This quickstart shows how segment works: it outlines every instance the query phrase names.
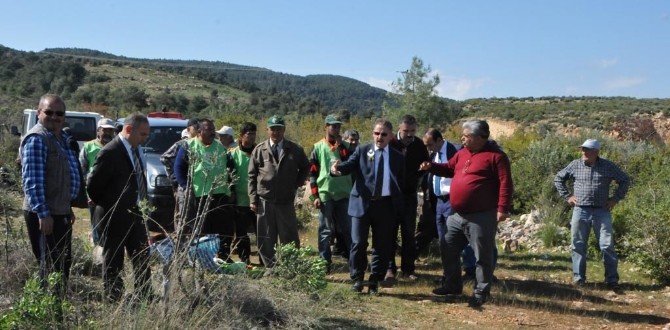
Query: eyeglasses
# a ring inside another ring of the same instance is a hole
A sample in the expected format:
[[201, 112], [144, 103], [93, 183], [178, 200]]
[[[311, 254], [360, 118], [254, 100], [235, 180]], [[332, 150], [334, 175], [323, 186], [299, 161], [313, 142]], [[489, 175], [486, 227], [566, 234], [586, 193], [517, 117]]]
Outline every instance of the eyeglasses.
[[387, 137], [388, 135], [388, 133], [384, 132], [377, 132], [373, 131], [373, 133], [375, 136], [379, 136], [381, 135], [383, 137]]
[[469, 160], [466, 160], [465, 165], [463, 169], [463, 173], [466, 174], [468, 173], [468, 169], [471, 163], [471, 159], [467, 159]]
[[65, 112], [63, 111], [57, 111], [47, 110], [42, 112], [47, 116], [53, 116], [54, 114], [59, 117], [63, 117], [65, 114]]

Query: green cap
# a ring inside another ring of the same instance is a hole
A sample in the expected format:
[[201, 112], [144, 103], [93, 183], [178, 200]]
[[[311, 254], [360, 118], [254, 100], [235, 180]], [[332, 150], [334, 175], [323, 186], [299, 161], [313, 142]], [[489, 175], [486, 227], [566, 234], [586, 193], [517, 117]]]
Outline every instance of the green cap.
[[283, 127], [285, 126], [285, 122], [283, 118], [280, 116], [274, 115], [268, 119], [267, 124], [268, 127]]
[[339, 116], [332, 114], [330, 115], [329, 115], [325, 118], [325, 122], [327, 125], [336, 124], [342, 124], [342, 122], [339, 117]]

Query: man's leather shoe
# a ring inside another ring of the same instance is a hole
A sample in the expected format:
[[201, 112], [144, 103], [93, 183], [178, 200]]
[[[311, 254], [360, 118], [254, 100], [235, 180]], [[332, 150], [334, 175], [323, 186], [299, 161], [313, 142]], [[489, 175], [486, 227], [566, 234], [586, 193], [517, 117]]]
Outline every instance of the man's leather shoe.
[[378, 294], [378, 284], [375, 282], [370, 282], [368, 286], [368, 293], [374, 295]]
[[480, 296], [476, 296], [476, 295], [470, 298], [468, 302], [468, 306], [471, 307], [476, 308], [480, 308], [485, 302], [485, 298]]
[[393, 287], [396, 283], [397, 282], [395, 274], [390, 270], [388, 270], [383, 281], [380, 283], [382, 287], [388, 288]]
[[441, 286], [441, 287], [436, 288], [431, 292], [435, 295], [441, 296], [448, 295], [458, 295], [462, 294], [462, 288], [459, 290], [448, 289], [445, 287]]
[[362, 292], [364, 286], [362, 281], [355, 281], [352, 286], [351, 289], [351, 290], [355, 292], [360, 293]]

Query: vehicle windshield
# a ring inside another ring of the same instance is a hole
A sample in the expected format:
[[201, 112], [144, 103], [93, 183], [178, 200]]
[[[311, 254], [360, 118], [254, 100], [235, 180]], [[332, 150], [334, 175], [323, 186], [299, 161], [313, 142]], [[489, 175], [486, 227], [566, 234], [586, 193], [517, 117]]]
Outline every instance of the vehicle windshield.
[[78, 141], [88, 141], [92, 140], [96, 138], [96, 118], [92, 117], [71, 117], [66, 115], [64, 127], [69, 127], [71, 135]]
[[150, 127], [150, 134], [145, 144], [143, 144], [145, 152], [152, 153], [158, 153], [162, 154], [176, 142], [180, 139], [182, 130], [184, 129], [184, 127], [172, 126], [168, 126], [164, 127]]

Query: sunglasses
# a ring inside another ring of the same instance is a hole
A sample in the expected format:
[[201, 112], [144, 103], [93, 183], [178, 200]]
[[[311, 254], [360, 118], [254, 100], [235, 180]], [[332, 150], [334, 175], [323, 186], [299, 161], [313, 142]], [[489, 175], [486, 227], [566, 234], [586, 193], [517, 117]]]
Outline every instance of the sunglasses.
[[54, 114], [59, 117], [63, 117], [65, 114], [65, 112], [63, 111], [57, 111], [47, 110], [42, 112], [47, 116], [53, 116]]
[[388, 133], [384, 132], [373, 132], [374, 135], [377, 136], [387, 137], [388, 135]]

